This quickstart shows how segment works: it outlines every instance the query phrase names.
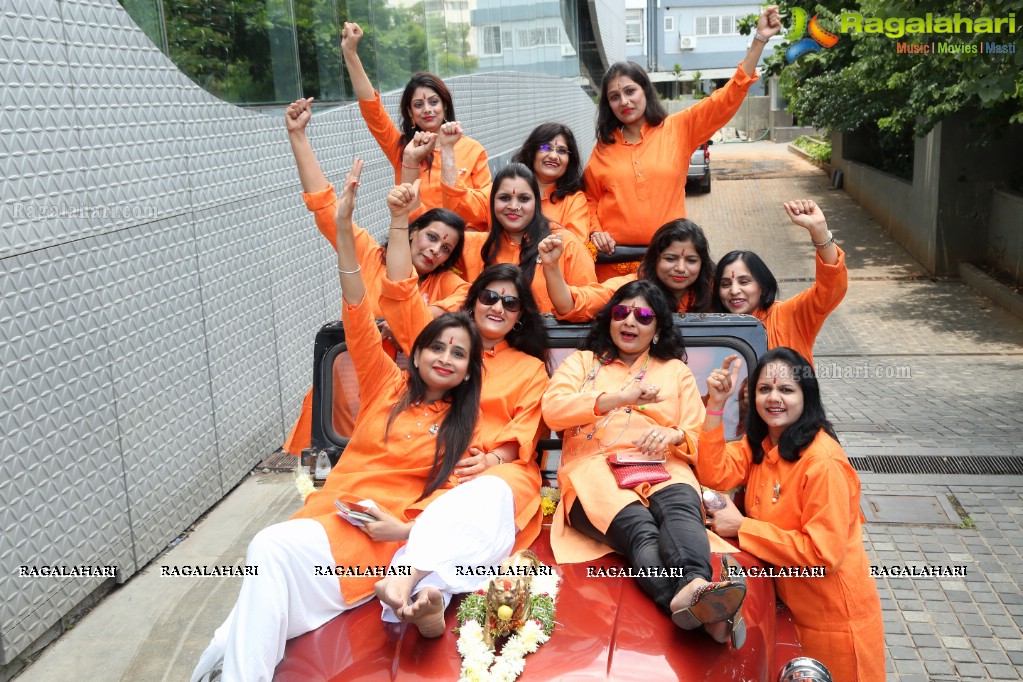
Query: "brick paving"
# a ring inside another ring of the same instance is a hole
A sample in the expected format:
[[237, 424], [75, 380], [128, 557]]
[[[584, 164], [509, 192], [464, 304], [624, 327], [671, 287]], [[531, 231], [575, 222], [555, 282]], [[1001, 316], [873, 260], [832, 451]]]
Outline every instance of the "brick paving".
[[[811, 198], [822, 207], [847, 258], [851, 282], [847, 297], [827, 322], [814, 349], [826, 405], [849, 455], [982, 456], [1023, 456], [1023, 322], [956, 280], [934, 280], [844, 192], [832, 190], [825, 174], [777, 144], [712, 146], [713, 192], [687, 198], [689, 217], [706, 229], [714, 257], [740, 247], [759, 252], [778, 277], [784, 298], [804, 290], [812, 282], [814, 252], [802, 230], [789, 223], [779, 204], [792, 198]], [[973, 526], [941, 527], [872, 523], [865, 526], [865, 542], [874, 566], [965, 566], [965, 576], [932, 578], [878, 577], [886, 634], [888, 680], [900, 682], [968, 680], [1018, 680], [1023, 674], [1023, 476], [938, 476], [862, 474], [863, 492], [954, 496]]]

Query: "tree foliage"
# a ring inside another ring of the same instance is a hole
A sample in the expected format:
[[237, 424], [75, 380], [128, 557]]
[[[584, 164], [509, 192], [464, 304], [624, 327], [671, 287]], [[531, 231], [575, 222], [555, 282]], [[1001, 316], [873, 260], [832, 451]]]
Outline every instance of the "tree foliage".
[[[801, 57], [793, 64], [786, 64], [784, 51], [792, 41], [787, 41], [765, 59], [769, 74], [781, 74], [782, 92], [790, 103], [790, 110], [801, 122], [826, 130], [875, 129], [880, 136], [894, 140], [925, 136], [939, 121], [958, 111], [972, 111], [979, 139], [989, 140], [1004, 131], [1012, 123], [1023, 123], [1023, 45], [1020, 28], [1023, 24], [1023, 0], [856, 0], [852, 2], [823, 1], [807, 11], [809, 16], [817, 13], [822, 26], [841, 37], [834, 47]], [[895, 39], [882, 34], [838, 33], [841, 11], [857, 11], [865, 17], [924, 17], [929, 11], [933, 16], [1004, 17], [1016, 12], [1017, 32], [910, 35]], [[947, 43], [978, 46], [982, 43], [1016, 44], [1016, 54], [897, 54], [897, 42], [916, 44]], [[780, 4], [784, 14], [799, 4], [784, 0]], [[748, 33], [751, 25], [747, 19], [742, 32]]]

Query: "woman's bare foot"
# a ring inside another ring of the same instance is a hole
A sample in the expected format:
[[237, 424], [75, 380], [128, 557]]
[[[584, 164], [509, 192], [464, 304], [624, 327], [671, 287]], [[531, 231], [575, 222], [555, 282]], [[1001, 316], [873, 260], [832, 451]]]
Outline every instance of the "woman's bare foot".
[[426, 587], [416, 594], [411, 604], [403, 608], [402, 619], [415, 625], [424, 637], [433, 638], [441, 636], [445, 632], [444, 603], [442, 595], [436, 588]]
[[394, 611], [399, 620], [404, 620], [403, 611], [408, 605], [415, 582], [415, 577], [411, 575], [394, 575], [382, 579], [375, 584], [374, 589], [376, 597]]

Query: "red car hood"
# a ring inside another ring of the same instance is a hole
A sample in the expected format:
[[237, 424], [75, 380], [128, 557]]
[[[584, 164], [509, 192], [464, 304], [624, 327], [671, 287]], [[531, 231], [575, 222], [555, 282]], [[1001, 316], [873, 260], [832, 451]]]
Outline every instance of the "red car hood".
[[[783, 663], [801, 654], [788, 609], [776, 605], [773, 581], [765, 578], [750, 578], [743, 610], [748, 634], [745, 646], [737, 652], [729, 645], [719, 645], [700, 631], [681, 632], [628, 577], [587, 577], [587, 569], [625, 567], [616, 554], [591, 563], [555, 566], [546, 529], [531, 549], [562, 575], [556, 613], [556, 626], [549, 641], [528, 658], [520, 682], [607, 680], [644, 682], [714, 680], [775, 681]], [[274, 678], [277, 682], [458, 680], [461, 662], [456, 647], [456, 598], [446, 613], [448, 632], [438, 639], [423, 639], [415, 628], [400, 624], [381, 623], [381, 608], [375, 600], [338, 617], [312, 632], [290, 640]], [[735, 555], [743, 566], [762, 565], [746, 552]], [[720, 565], [719, 555], [713, 556], [712, 565]]]

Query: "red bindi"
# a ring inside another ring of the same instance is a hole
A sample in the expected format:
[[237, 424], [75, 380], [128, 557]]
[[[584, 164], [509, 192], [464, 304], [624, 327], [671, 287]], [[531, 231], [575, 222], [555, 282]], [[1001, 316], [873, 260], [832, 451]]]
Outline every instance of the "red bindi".
[[777, 377], [776, 375], [773, 379], [773, 385], [775, 385], [776, 387], [777, 381]]
[[453, 345], [453, 336], [449, 338], [449, 345]]
[[733, 269], [731, 272], [731, 277], [733, 281], [735, 278], [735, 274]]

